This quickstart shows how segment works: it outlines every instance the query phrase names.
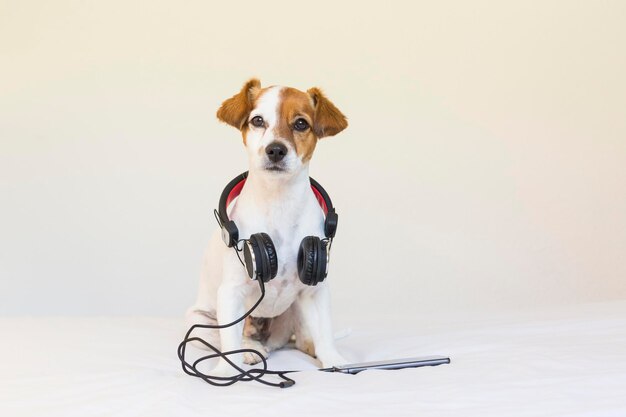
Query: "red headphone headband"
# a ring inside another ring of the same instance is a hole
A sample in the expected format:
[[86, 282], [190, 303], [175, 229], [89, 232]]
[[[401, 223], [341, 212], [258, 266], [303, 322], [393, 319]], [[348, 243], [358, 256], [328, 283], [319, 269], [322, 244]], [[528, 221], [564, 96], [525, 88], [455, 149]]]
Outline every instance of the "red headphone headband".
[[[219, 224], [222, 229], [222, 237], [227, 246], [231, 247], [237, 244], [239, 239], [238, 230], [235, 222], [229, 219], [227, 211], [227, 207], [231, 204], [233, 200], [239, 196], [245, 184], [247, 178], [248, 172], [244, 172], [229, 182], [222, 192], [219, 202], [218, 208], [215, 212]], [[330, 239], [334, 238], [337, 228], [338, 216], [334, 208], [331, 200], [328, 194], [320, 184], [312, 178], [309, 177], [311, 188], [325, 216], [324, 225], [324, 235]]]
[[[244, 178], [236, 184], [232, 189], [228, 195], [226, 199], [226, 207], [228, 207], [233, 200], [240, 195], [240, 194], [247, 179], [248, 178]], [[328, 214], [328, 208], [326, 203], [322, 195], [318, 189], [313, 185], [310, 186], [319, 204], [323, 211], [325, 216]]]

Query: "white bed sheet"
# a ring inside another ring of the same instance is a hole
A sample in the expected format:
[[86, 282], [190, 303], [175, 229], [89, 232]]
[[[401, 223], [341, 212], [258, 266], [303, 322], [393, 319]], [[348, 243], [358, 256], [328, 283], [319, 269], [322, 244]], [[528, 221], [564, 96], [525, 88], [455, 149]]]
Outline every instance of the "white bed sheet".
[[626, 304], [625, 300], [529, 312], [451, 316], [434, 320], [426, 318], [381, 317], [376, 323], [355, 323], [350, 334], [338, 341], [340, 350], [355, 361], [359, 361], [439, 354], [450, 355], [451, 365], [394, 371], [368, 371], [354, 376], [314, 371], [314, 361], [297, 351], [285, 350], [274, 353], [269, 361], [272, 368], [310, 369], [295, 375], [296, 386], [283, 390], [254, 383], [243, 383], [227, 388], [216, 388], [182, 373], [175, 352], [182, 330], [182, 320], [154, 318], [0, 318], [0, 417], [27, 416], [272, 416], [292, 414], [300, 417], [325, 415], [362, 416], [626, 416]]

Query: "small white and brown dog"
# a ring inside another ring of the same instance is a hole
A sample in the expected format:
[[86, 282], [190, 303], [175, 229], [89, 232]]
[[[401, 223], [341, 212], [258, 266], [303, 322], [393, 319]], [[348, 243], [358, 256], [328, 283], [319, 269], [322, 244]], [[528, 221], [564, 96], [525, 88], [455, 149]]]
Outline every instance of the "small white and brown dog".
[[[197, 328], [196, 334], [224, 351], [246, 348], [255, 349], [267, 357], [271, 351], [281, 348], [294, 336], [296, 348], [318, 359], [324, 367], [347, 363], [335, 347], [330, 314], [330, 296], [326, 280], [315, 286], [307, 286], [300, 281], [297, 270], [297, 256], [300, 244], [305, 236], [324, 236], [324, 215], [312, 190], [309, 179], [309, 163], [319, 139], [337, 134], [347, 127], [346, 117], [316, 87], [303, 92], [293, 88], [278, 86], [262, 88], [258, 79], [250, 79], [239, 93], [224, 101], [217, 113], [218, 119], [240, 130], [249, 160], [249, 174], [238, 198], [231, 206], [230, 218], [236, 222], [240, 238], [248, 238], [252, 233], [265, 232], [271, 237], [277, 252], [278, 268], [276, 277], [266, 284], [266, 296], [245, 323], [218, 330]], [[202, 324], [214, 325], [228, 323], [241, 317], [260, 297], [259, 284], [250, 280], [233, 250], [224, 244], [217, 229], [205, 253], [196, 304], [187, 310], [187, 325]], [[237, 373], [225, 360], [221, 358], [211, 375], [225, 376]], [[261, 360], [255, 355], [247, 353], [229, 357], [233, 362], [253, 364]]]

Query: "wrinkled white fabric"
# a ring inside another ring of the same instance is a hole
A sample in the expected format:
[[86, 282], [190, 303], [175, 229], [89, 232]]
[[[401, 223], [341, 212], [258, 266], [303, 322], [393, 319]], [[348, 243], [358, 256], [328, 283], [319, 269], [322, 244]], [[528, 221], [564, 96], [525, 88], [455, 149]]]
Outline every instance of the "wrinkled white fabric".
[[181, 319], [139, 318], [0, 318], [0, 416], [152, 416], [334, 416], [579, 416], [626, 416], [626, 300], [525, 312], [451, 315], [441, 318], [387, 316], [373, 322], [352, 323], [352, 332], [337, 342], [339, 349], [354, 361], [363, 361], [443, 354], [452, 357], [451, 365], [394, 371], [368, 371], [354, 376], [318, 372], [312, 359], [297, 351], [288, 349], [273, 353], [269, 362], [272, 369], [309, 369], [293, 375], [297, 382], [294, 387], [282, 390], [253, 383], [241, 383], [228, 388], [217, 388], [182, 373], [175, 351], [183, 331]]

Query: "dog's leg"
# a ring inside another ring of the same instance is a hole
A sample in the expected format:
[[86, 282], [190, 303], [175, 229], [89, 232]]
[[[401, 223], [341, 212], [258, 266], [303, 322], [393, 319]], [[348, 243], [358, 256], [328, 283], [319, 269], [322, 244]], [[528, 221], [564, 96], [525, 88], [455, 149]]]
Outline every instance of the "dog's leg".
[[305, 325], [301, 314], [298, 308], [295, 312], [295, 323], [294, 327], [295, 339], [295, 347], [302, 352], [312, 357], [316, 357], [315, 349], [313, 341], [308, 326]]
[[265, 343], [266, 349], [270, 352], [281, 348], [288, 343], [291, 337], [294, 333], [295, 307], [293, 304], [282, 314], [272, 319], [269, 331], [269, 336]]
[[[257, 350], [267, 359], [270, 352], [282, 348], [289, 340], [293, 334], [294, 330], [294, 322], [295, 310], [293, 306], [277, 317], [271, 318], [251, 318], [247, 320], [244, 329], [243, 347]], [[261, 361], [258, 355], [250, 353], [244, 353], [244, 363], [253, 365]]]
[[[244, 337], [242, 343], [242, 347], [246, 349], [253, 349], [260, 353], [266, 360], [269, 356], [269, 352], [267, 350], [265, 345], [260, 341], [253, 339], [249, 337]], [[254, 365], [262, 361], [258, 354], [247, 352], [243, 354], [243, 362], [250, 365]]]
[[[196, 306], [193, 306], [186, 311], [186, 322], [188, 328], [196, 324], [216, 326], [217, 324], [217, 320], [215, 311], [202, 310]], [[199, 337], [219, 349], [220, 347], [220, 341], [218, 329], [196, 328], [191, 335], [191, 337]], [[195, 341], [191, 343], [196, 347], [204, 349], [208, 349], [207, 345]]]
[[[249, 316], [244, 323], [242, 347], [248, 349], [253, 349], [259, 352], [263, 358], [267, 358], [270, 354], [264, 344], [267, 341], [272, 320], [271, 318], [262, 318]], [[244, 363], [252, 365], [261, 362], [262, 358], [258, 355], [250, 352], [243, 353], [243, 359]]]
[[[332, 330], [332, 324], [330, 308], [330, 296], [327, 284], [320, 284], [320, 285], [307, 291], [303, 291], [296, 300], [296, 304], [303, 328], [300, 333], [309, 335], [313, 344], [313, 350], [317, 357], [322, 363], [323, 368], [348, 363], [337, 351], [334, 342], [334, 338]], [[300, 343], [306, 345], [306, 339], [303, 339]]]
[[[220, 325], [226, 324], [234, 321], [244, 314], [245, 286], [234, 284], [235, 280], [225, 279], [220, 286], [217, 293], [217, 318]], [[223, 352], [240, 349], [242, 347], [243, 327], [244, 323], [242, 321], [232, 326], [219, 329], [221, 351]], [[212, 375], [219, 376], [231, 376], [239, 373], [227, 362], [220, 357], [217, 365], [211, 372]], [[229, 360], [241, 367], [243, 364], [242, 354], [228, 356]]]

